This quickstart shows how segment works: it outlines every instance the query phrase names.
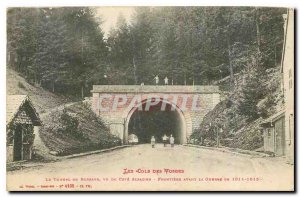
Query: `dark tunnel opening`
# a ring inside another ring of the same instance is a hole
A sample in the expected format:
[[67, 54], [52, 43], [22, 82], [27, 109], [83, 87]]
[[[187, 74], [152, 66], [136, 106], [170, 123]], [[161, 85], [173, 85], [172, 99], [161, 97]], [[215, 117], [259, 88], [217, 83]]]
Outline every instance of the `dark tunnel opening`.
[[162, 143], [162, 138], [165, 133], [168, 136], [173, 135], [176, 144], [182, 144], [184, 141], [184, 134], [183, 121], [181, 116], [177, 110], [171, 110], [172, 106], [170, 104], [166, 104], [165, 110], [161, 110], [162, 102], [161, 100], [157, 105], [149, 107], [149, 111], [145, 111], [145, 107], [146, 103], [143, 104], [142, 107], [143, 110], [135, 110], [130, 118], [128, 128], [128, 134], [135, 134], [138, 138], [140, 144], [146, 143], [150, 143], [151, 136], [154, 136], [156, 140], [156, 143]]

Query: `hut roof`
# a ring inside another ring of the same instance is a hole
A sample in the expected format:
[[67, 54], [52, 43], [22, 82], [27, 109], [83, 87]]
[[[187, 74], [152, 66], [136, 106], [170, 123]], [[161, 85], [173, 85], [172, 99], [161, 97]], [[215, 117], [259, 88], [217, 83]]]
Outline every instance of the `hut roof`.
[[32, 121], [35, 126], [39, 126], [41, 125], [41, 121], [38, 114], [35, 109], [31, 101], [27, 95], [7, 95], [6, 106], [6, 125], [13, 121], [13, 120], [16, 116], [20, 110], [21, 106], [22, 107], [26, 102], [30, 108], [30, 111], [28, 115], [29, 115]]
[[285, 113], [285, 111], [283, 110], [275, 114], [264, 120], [263, 121], [261, 124], [261, 126], [267, 126], [276, 121], [282, 117], [284, 117]]

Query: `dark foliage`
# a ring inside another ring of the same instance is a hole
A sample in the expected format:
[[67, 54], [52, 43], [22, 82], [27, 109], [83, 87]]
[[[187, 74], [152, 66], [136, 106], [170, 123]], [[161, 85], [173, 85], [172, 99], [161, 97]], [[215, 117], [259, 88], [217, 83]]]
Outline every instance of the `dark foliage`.
[[155, 8], [141, 7], [136, 8], [129, 25], [124, 17], [120, 16], [115, 28], [111, 30], [106, 40], [100, 28], [99, 19], [92, 8], [12, 8], [7, 11], [7, 30], [9, 65], [33, 82], [55, 92], [74, 95], [81, 97], [89, 94], [89, 90], [93, 84], [138, 84], [143, 83], [147, 85], [154, 83], [153, 79], [157, 74], [162, 79], [167, 76], [172, 84], [183, 85], [202, 84], [206, 85], [230, 75], [230, 86], [233, 82], [233, 76], [248, 67], [250, 58], [255, 57], [260, 59], [259, 67], [268, 68], [276, 66], [280, 61], [281, 49], [283, 38], [283, 20], [281, 15], [286, 11], [284, 9], [243, 7], [159, 7]]

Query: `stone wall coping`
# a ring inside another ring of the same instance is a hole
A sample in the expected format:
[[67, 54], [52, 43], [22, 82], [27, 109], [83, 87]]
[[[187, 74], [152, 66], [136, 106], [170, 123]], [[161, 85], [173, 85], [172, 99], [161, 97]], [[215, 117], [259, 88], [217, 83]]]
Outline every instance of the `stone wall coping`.
[[138, 85], [93, 85], [93, 90], [90, 91], [93, 93], [219, 93], [219, 87], [217, 86], [198, 86], [170, 85], [166, 86], [162, 85], [158, 86], [152, 85], [146, 85], [142, 86]]

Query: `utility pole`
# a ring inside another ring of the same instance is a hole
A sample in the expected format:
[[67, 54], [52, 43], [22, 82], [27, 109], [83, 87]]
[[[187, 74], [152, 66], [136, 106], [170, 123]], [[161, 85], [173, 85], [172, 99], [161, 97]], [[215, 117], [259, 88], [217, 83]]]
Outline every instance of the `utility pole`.
[[216, 132], [217, 137], [216, 135], [217, 140], [216, 138], [217, 144], [218, 145], [216, 145], [218, 149], [220, 146], [220, 133], [223, 132], [222, 129], [223, 128], [219, 126], [220, 120], [218, 117], [216, 120], [216, 124], [214, 128], [214, 132]]

